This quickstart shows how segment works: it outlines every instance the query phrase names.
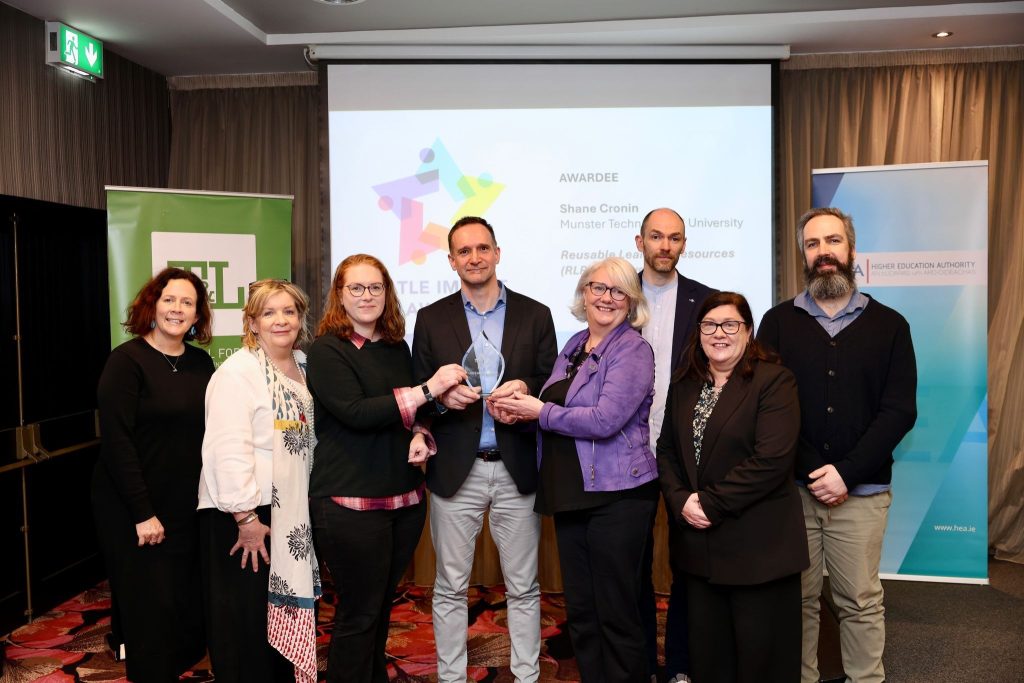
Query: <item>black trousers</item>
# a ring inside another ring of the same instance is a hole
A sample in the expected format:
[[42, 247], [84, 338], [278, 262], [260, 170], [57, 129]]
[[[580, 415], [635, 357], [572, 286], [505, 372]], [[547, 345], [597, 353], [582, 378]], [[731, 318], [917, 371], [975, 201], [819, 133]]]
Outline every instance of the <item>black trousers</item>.
[[[203, 570], [203, 595], [206, 606], [209, 654], [214, 675], [218, 683], [266, 683], [294, 681], [294, 666], [269, 644], [267, 633], [267, 608], [270, 567], [260, 557], [259, 570], [254, 572], [250, 562], [245, 569], [241, 569], [241, 550], [229, 557], [229, 552], [238, 539], [238, 527], [231, 514], [212, 509], [200, 510], [200, 533]], [[256, 508], [261, 523], [270, 525], [270, 505]], [[266, 542], [269, 551], [269, 538]]]
[[742, 586], [712, 584], [704, 577], [686, 576], [690, 625], [691, 677], [695, 683], [790, 683], [800, 680], [802, 626], [800, 573], [762, 584]]
[[328, 662], [327, 680], [332, 683], [388, 683], [385, 652], [395, 591], [409, 564], [422, 533], [426, 512], [426, 502], [400, 509], [356, 511], [338, 505], [328, 498], [312, 498], [310, 504], [317, 554], [329, 569], [337, 596], [337, 602]]
[[[673, 571], [666, 619], [664, 649], [665, 653], [665, 678], [669, 680], [680, 673], [688, 674], [690, 670], [688, 636], [688, 618], [685, 580]], [[653, 584], [653, 569], [654, 527], [658, 505], [651, 516], [641, 571], [641, 584], [640, 607], [644, 630], [649, 674], [656, 675], [658, 666], [657, 651], [657, 624], [656, 597]], [[669, 535], [670, 549], [672, 541]], [[669, 522], [673, 523], [670, 515]]]
[[582, 683], [645, 683], [649, 679], [644, 636], [639, 607], [640, 568], [647, 537], [648, 522], [656, 501], [627, 498], [591, 509], [557, 513], [554, 517], [567, 610], [568, 627]]
[[133, 525], [97, 508], [96, 513], [98, 535], [109, 575], [115, 621], [126, 652], [126, 677], [134, 683], [151, 683], [176, 682], [179, 676], [203, 657], [206, 645], [203, 626], [203, 607], [200, 597], [200, 569], [195, 528], [168, 530], [168, 538], [159, 545], [138, 547]]

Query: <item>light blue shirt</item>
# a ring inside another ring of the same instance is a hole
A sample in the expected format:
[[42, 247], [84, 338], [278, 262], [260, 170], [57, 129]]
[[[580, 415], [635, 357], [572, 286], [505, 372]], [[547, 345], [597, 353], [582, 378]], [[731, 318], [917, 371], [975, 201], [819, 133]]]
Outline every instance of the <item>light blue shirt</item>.
[[871, 299], [855, 288], [846, 306], [833, 316], [829, 316], [817, 303], [806, 289], [794, 298], [794, 306], [804, 310], [814, 317], [826, 332], [833, 338], [860, 316]]
[[650, 443], [652, 452], [656, 452], [656, 444], [663, 426], [667, 395], [671, 374], [672, 352], [679, 277], [675, 275], [670, 283], [660, 286], [655, 286], [642, 279], [642, 288], [650, 309], [650, 319], [642, 330], [642, 335], [653, 347], [655, 358], [655, 372], [654, 395], [649, 419], [650, 431]]
[[[822, 327], [833, 338], [857, 319], [871, 300], [856, 288], [855, 289], [847, 305], [833, 316], [829, 316], [805, 290], [794, 299], [794, 305], [808, 312]], [[885, 492], [891, 490], [891, 485], [883, 484], [861, 484], [849, 491], [849, 495], [860, 496], [867, 496]]]
[[[499, 292], [497, 301], [491, 310], [484, 312], [478, 311], [462, 292], [462, 297], [471, 338], [475, 340], [481, 332], [485, 332], [487, 337], [494, 346], [500, 350], [502, 342], [506, 308], [506, 291], [504, 285], [499, 282]], [[497, 448], [497, 443], [493, 418], [484, 406], [483, 410], [481, 434], [479, 445], [480, 450]], [[493, 383], [495, 376], [485, 377], [481, 378]]]

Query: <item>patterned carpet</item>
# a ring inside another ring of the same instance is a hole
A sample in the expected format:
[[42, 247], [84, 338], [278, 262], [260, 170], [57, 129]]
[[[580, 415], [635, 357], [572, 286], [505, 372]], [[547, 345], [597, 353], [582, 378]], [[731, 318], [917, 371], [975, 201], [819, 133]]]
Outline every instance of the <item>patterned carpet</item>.
[[[0, 683], [37, 681], [59, 683], [125, 680], [124, 665], [113, 660], [105, 639], [110, 630], [110, 595], [105, 583], [67, 601], [30, 624], [11, 633], [5, 640], [5, 664]], [[436, 678], [429, 589], [406, 585], [393, 609], [388, 649], [390, 679], [402, 682], [433, 682]], [[471, 588], [469, 599], [469, 676], [475, 681], [505, 683], [513, 680], [508, 668], [509, 644], [503, 586], [489, 588]], [[567, 632], [564, 627], [565, 613], [562, 595], [544, 595], [542, 602], [541, 681], [578, 681], [579, 677]], [[318, 623], [319, 669], [324, 673], [334, 609], [333, 594], [329, 593], [321, 602]], [[213, 681], [208, 660], [204, 659], [181, 679], [190, 682]], [[664, 604], [659, 604], [659, 619], [663, 628]]]

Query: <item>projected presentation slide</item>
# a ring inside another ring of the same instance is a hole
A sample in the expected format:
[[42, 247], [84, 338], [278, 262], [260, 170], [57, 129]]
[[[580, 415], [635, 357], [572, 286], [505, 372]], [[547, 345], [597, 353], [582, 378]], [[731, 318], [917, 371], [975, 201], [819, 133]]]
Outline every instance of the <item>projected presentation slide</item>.
[[[417, 309], [459, 289], [459, 282], [447, 259], [447, 231], [462, 215], [482, 215], [494, 226], [501, 253], [498, 276], [510, 288], [544, 302], [551, 308], [561, 342], [582, 326], [567, 311], [580, 274], [591, 262], [611, 255], [626, 257], [640, 269], [643, 260], [634, 243], [642, 218], [652, 207], [669, 206], [679, 211], [686, 220], [687, 246], [679, 267], [684, 274], [720, 289], [739, 290], [749, 297], [757, 319], [772, 303], [770, 71], [767, 65], [705, 66], [653, 65], [583, 65], [481, 65], [473, 72], [470, 65], [331, 66], [330, 159], [332, 266], [351, 253], [364, 252], [378, 256], [391, 271], [412, 332]], [[714, 86], [720, 92], [709, 100], [707, 90]]]

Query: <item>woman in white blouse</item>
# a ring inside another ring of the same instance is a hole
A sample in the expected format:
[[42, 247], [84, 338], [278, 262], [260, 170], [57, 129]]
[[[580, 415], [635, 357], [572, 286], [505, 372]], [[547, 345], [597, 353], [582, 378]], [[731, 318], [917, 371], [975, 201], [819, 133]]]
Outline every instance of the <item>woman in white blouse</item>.
[[200, 525], [209, 652], [217, 682], [316, 681], [316, 657], [314, 601], [320, 595], [319, 572], [312, 544], [308, 507], [308, 484], [314, 444], [312, 401], [305, 380], [305, 355], [297, 346], [310, 339], [306, 324], [307, 297], [298, 286], [284, 280], [262, 280], [251, 284], [244, 314], [244, 346], [223, 363], [211, 379], [206, 394], [206, 426], [199, 494]]

